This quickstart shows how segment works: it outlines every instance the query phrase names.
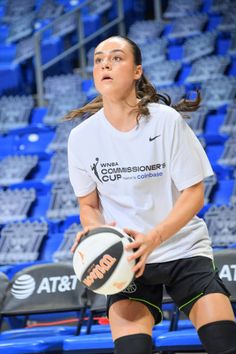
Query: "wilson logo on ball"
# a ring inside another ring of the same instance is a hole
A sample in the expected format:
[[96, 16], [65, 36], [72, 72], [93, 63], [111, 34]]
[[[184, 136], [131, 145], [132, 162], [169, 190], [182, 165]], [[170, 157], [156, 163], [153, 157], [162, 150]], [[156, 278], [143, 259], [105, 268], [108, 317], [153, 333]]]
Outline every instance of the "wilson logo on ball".
[[110, 254], [105, 254], [99, 262], [99, 263], [94, 266], [86, 278], [82, 281], [85, 285], [89, 287], [93, 284], [96, 279], [102, 279], [104, 278], [104, 274], [108, 272], [112, 267], [117, 260], [116, 258], [109, 255]]

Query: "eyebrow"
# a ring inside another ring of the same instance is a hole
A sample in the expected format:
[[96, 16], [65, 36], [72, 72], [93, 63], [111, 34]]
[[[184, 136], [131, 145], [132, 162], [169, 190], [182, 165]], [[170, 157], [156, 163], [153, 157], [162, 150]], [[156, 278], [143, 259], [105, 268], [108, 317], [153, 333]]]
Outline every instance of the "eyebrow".
[[[119, 52], [121, 52], [125, 54], [125, 52], [123, 50], [119, 49], [114, 49], [110, 51], [110, 53]], [[99, 52], [95, 52], [94, 55], [98, 55], [103, 54], [105, 53], [102, 51], [97, 51]]]

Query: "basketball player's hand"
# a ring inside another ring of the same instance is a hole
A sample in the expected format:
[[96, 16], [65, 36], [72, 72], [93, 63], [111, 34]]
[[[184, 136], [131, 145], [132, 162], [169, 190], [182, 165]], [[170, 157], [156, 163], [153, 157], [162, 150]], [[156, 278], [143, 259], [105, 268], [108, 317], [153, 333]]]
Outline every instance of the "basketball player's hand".
[[134, 249], [134, 253], [130, 256], [129, 256], [128, 260], [132, 260], [132, 259], [136, 260], [136, 264], [133, 269], [135, 273], [136, 278], [140, 277], [143, 274], [147, 258], [152, 251], [153, 251], [156, 246], [155, 238], [155, 234], [154, 232], [150, 232], [146, 234], [145, 235], [137, 231], [125, 228], [124, 231], [134, 239], [134, 241], [127, 245], [126, 248], [128, 250]]
[[106, 226], [115, 226], [116, 224], [116, 222], [114, 221], [105, 225], [99, 225], [85, 226], [83, 230], [77, 233], [74, 243], [71, 248], [71, 252], [74, 253], [76, 248], [79, 243], [81, 238], [84, 236], [90, 231], [97, 227]]

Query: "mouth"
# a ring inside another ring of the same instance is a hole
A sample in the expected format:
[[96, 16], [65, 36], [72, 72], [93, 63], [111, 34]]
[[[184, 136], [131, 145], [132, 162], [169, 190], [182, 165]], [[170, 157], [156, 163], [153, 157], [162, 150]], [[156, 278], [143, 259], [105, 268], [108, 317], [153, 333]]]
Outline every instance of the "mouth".
[[102, 81], [107, 81], [114, 80], [108, 75], [106, 75], [102, 77]]

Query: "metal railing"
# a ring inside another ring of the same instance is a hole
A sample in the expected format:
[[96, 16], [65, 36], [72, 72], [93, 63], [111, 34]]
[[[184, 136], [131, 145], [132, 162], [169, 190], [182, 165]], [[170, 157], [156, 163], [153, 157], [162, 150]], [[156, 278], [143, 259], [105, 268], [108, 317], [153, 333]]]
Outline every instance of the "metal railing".
[[[75, 9], [69, 12], [64, 14], [50, 23], [34, 34], [35, 62], [35, 69], [37, 104], [39, 107], [44, 105], [43, 78], [43, 72], [52, 66], [68, 56], [77, 50], [79, 51], [79, 55], [80, 69], [82, 74], [84, 73], [86, 65], [86, 60], [85, 45], [90, 42], [97, 37], [116, 25], [118, 26], [118, 34], [125, 35], [124, 13], [123, 6], [123, 0], [116, 0], [117, 12], [117, 16], [112, 20], [90, 35], [84, 37], [84, 29], [82, 15], [81, 10], [86, 6], [87, 6], [95, 0], [87, 0]], [[70, 47], [44, 64], [42, 63], [41, 46], [41, 41], [43, 33], [51, 29], [58, 23], [67, 17], [72, 15], [76, 13], [78, 22], [77, 23], [78, 42]]]

